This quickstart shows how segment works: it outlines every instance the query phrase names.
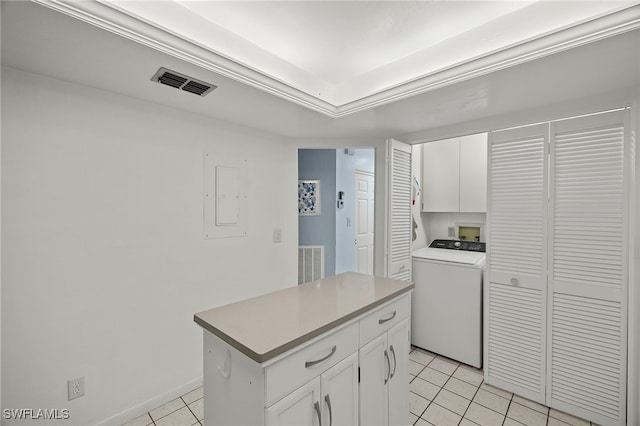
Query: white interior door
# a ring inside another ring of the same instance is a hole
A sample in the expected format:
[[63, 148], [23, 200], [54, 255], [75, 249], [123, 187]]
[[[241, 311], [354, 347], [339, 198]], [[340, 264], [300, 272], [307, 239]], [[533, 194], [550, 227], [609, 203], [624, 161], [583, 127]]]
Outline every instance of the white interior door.
[[386, 262], [386, 277], [409, 281], [411, 278], [412, 214], [411, 204], [412, 193], [411, 146], [391, 139], [387, 141], [388, 176], [386, 189], [387, 209]]
[[490, 133], [489, 152], [489, 206], [487, 218], [488, 232], [486, 281], [484, 287], [484, 365], [485, 381], [489, 384], [508, 390], [535, 401], [545, 403], [546, 315], [547, 249], [546, 226], [548, 190], [547, 165], [549, 124], [541, 124]]
[[374, 174], [361, 171], [357, 171], [355, 175], [356, 209], [356, 234], [355, 239], [356, 261], [356, 268], [357, 272], [368, 274], [373, 274], [374, 238]]
[[626, 139], [628, 111], [615, 111], [608, 113], [553, 122], [551, 129], [551, 198], [549, 301], [548, 404], [563, 411], [595, 421], [601, 425], [626, 424], [627, 285], [628, 255], [628, 198], [624, 163], [631, 157]]

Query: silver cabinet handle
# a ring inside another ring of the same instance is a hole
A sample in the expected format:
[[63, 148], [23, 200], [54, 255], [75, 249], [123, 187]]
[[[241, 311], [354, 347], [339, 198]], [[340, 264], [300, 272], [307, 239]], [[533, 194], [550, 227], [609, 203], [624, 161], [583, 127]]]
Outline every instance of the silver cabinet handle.
[[325, 401], [327, 405], [329, 414], [329, 426], [332, 426], [332, 411], [330, 399], [329, 394], [325, 395]]
[[389, 355], [387, 349], [386, 351], [385, 349], [384, 354], [386, 360], [388, 371], [387, 376], [384, 381], [385, 386], [388, 382], [390, 377], [391, 368]]
[[379, 324], [382, 324], [387, 322], [391, 320], [396, 317], [397, 312], [394, 310], [390, 317], [381, 319], [379, 319]]
[[305, 362], [305, 368], [308, 368], [312, 366], [322, 362], [329, 358], [335, 353], [337, 349], [337, 345], [334, 345], [330, 353], [326, 356], [320, 359], [312, 361], [309, 361]]
[[511, 285], [515, 286], [519, 285], [519, 280], [516, 278], [511, 278], [510, 283]]
[[316, 401], [314, 404], [314, 408], [316, 412], [318, 419], [318, 425], [321, 426], [322, 426], [321, 418], [321, 414], [320, 409], [319, 402]]
[[391, 353], [393, 356], [394, 364], [393, 371], [390, 375], [390, 378], [393, 378], [396, 372], [397, 366], [397, 360], [394, 348], [391, 344], [390, 349]]

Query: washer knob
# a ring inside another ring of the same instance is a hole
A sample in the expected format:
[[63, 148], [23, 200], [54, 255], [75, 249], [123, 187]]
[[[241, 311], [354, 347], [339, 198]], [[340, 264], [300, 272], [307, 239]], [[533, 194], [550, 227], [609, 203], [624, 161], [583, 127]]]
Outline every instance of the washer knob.
[[458, 241], [454, 242], [454, 247], [457, 249], [459, 249], [461, 245], [462, 244]]

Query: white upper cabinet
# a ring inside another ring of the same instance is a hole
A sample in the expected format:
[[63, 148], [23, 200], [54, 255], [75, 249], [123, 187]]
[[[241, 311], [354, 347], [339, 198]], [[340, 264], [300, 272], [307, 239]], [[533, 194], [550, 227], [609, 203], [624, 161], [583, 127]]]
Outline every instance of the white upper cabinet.
[[459, 207], [459, 212], [486, 212], [487, 208], [487, 134], [483, 133], [460, 138], [460, 164], [459, 168], [460, 172]]
[[459, 138], [455, 138], [432, 142], [423, 145], [423, 203], [422, 210], [426, 212], [446, 212], [459, 211], [459, 188], [460, 182], [459, 175], [460, 165], [459, 161], [460, 157], [460, 147]]
[[431, 142], [423, 145], [423, 173], [422, 212], [486, 212], [487, 150], [487, 136], [485, 133]]

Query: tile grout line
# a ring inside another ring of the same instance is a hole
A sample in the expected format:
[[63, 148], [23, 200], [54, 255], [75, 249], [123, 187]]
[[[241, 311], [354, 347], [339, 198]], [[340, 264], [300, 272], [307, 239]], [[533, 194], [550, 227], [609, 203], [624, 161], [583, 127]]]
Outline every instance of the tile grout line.
[[[465, 410], [463, 414], [459, 423], [457, 424], [460, 424], [465, 417], [472, 403], [480, 388], [480, 387], [484, 381], [484, 379], [483, 379], [476, 389], [476, 390], [473, 396], [470, 400], [469, 404]], [[472, 420], [466, 419], [470, 421]], [[450, 377], [453, 377], [453, 373], [452, 376]], [[469, 382], [464, 382], [467, 383]]]
[[[199, 425], [200, 423], [201, 425], [200, 420], [197, 416], [193, 411], [189, 405], [190, 404], [187, 404], [183, 397], [184, 395], [180, 397], [185, 404], [188, 410], [189, 410], [196, 420]], [[198, 400], [194, 401], [191, 402], [194, 403]]]

